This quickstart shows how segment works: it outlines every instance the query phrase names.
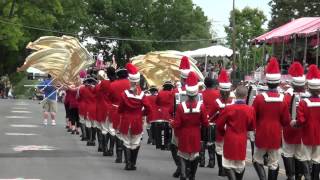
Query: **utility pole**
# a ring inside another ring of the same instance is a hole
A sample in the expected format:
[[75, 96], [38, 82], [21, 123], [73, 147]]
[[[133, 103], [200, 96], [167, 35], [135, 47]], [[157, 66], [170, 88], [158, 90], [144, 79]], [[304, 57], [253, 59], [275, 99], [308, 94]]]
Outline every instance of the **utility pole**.
[[235, 0], [233, 0], [233, 4], [232, 17], [232, 41], [233, 57], [233, 62], [236, 66], [236, 40], [235, 42], [236, 34], [235, 19]]

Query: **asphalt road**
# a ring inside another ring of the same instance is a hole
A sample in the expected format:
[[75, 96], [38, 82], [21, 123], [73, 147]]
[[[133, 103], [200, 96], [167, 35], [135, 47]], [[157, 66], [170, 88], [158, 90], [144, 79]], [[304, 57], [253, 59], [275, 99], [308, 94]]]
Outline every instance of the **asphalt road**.
[[[175, 168], [169, 151], [164, 151], [156, 150], [154, 146], [147, 145], [145, 136], [139, 155], [137, 165], [137, 171], [123, 171], [124, 164], [118, 164], [114, 163], [114, 157], [103, 157], [102, 154], [97, 152], [97, 147], [86, 147], [85, 142], [81, 142], [79, 136], [67, 133], [64, 127], [64, 110], [62, 104], [59, 104], [57, 122], [57, 127], [50, 126], [46, 127], [42, 126], [41, 107], [37, 101], [23, 100], [6, 100], [0, 99], [0, 180], [7, 179], [30, 179], [53, 180], [111, 179], [114, 180], [164, 180], [175, 180], [171, 176]], [[216, 176], [218, 172], [217, 168], [212, 169], [206, 168], [199, 168], [195, 179], [208, 180], [217, 180], [228, 179]], [[244, 178], [246, 180], [257, 180], [258, 178], [253, 168], [249, 157]], [[278, 179], [284, 180], [283, 164], [281, 172]]]

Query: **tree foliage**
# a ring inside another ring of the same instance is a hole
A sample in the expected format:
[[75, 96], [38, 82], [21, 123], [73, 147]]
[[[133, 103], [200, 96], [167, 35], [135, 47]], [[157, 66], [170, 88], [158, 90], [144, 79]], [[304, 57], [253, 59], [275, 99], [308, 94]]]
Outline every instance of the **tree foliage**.
[[294, 18], [307, 17], [319, 17], [320, 15], [320, 1], [318, 0], [309, 0], [305, 1], [301, 0], [272, 0], [268, 3], [271, 7], [271, 20], [269, 23], [269, 29], [273, 29], [282, 25], [288, 22], [292, 19]]
[[[243, 10], [235, 9], [235, 14], [236, 40], [236, 49], [240, 56], [237, 65], [241, 70], [247, 69], [246, 68], [247, 61], [249, 61], [248, 64], [252, 67], [249, 69], [253, 69], [253, 58], [251, 58], [255, 52], [250, 48], [250, 41], [251, 39], [260, 35], [264, 33], [263, 24], [268, 20], [262, 11], [256, 8], [245, 7]], [[230, 11], [229, 26], [224, 27], [227, 34], [227, 44], [232, 48], [232, 33], [233, 29], [232, 26], [232, 11]]]
[[[85, 32], [88, 34], [94, 34], [98, 36], [106, 37], [114, 36], [132, 39], [149, 39], [162, 41], [163, 40], [198, 39], [211, 39], [210, 28], [211, 25], [201, 9], [193, 4], [191, 0], [111, 0], [93, 0], [88, 2], [89, 5], [88, 12], [90, 19], [90, 25], [85, 27]], [[117, 59], [126, 56], [130, 57], [139, 54], [143, 54], [153, 50], [165, 50], [169, 49], [176, 50], [183, 50], [201, 47], [208, 45], [209, 41], [191, 43], [193, 42], [181, 43], [183, 42], [168, 43], [149, 41], [124, 41], [118, 40], [116, 49], [114, 53], [118, 56]], [[98, 48], [107, 48], [107, 44], [114, 41], [99, 38], [95, 38], [99, 45]]]
[[[164, 43], [149, 41], [112, 40], [102, 37], [120, 37], [126, 39], [169, 40], [192, 39], [211, 39], [210, 27], [211, 25], [201, 8], [193, 4], [192, 0], [27, 0], [0, 0], [0, 75], [14, 72], [17, 66], [21, 65], [29, 52], [25, 50], [27, 43], [43, 36], [53, 35], [60, 36], [66, 33], [77, 34], [82, 42], [89, 37], [93, 37], [97, 44], [89, 47], [95, 49], [109, 49], [109, 42], [118, 44], [112, 53], [116, 54], [118, 60], [126, 55], [130, 57], [138, 54], [142, 54], [154, 50], [164, 50], [168, 49], [177, 50], [182, 50], [198, 48], [208, 45], [210, 42], [206, 41], [200, 42], [188, 42]], [[23, 27], [22, 25], [26, 26], [39, 27], [43, 29], [52, 29], [53, 31], [45, 31], [37, 29]]]
[[86, 16], [86, 4], [84, 1], [74, 0], [27, 0], [29, 1], [21, 0], [4, 0], [0, 2], [0, 48], [0, 75], [5, 74], [9, 74], [15, 72], [16, 67], [22, 64], [28, 52], [25, 49], [27, 43], [36, 39], [41, 36], [56, 35], [62, 35], [62, 33], [58, 33], [38, 30], [33, 28], [27, 28], [23, 26], [39, 27], [45, 29], [52, 29], [56, 31], [71, 32], [75, 33], [80, 32], [80, 29]]

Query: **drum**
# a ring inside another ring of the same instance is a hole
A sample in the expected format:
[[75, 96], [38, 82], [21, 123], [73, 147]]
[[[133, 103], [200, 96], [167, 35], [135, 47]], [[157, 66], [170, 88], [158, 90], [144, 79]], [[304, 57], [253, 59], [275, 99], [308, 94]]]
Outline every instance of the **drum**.
[[208, 139], [207, 139], [209, 143], [214, 143], [215, 141], [215, 124], [210, 123], [210, 125], [209, 125], [207, 133]]
[[152, 132], [156, 147], [156, 149], [166, 150], [168, 146], [168, 145], [171, 141], [171, 135], [172, 131], [169, 125], [169, 122], [162, 120], [159, 120], [151, 122], [151, 132]]

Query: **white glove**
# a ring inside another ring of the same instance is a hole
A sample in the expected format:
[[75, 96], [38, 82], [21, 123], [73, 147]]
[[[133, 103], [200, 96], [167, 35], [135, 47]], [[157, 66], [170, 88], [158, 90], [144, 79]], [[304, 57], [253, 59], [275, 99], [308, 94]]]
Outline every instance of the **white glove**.
[[296, 127], [297, 125], [297, 121], [296, 120], [292, 120], [290, 123], [291, 128], [292, 127]]

